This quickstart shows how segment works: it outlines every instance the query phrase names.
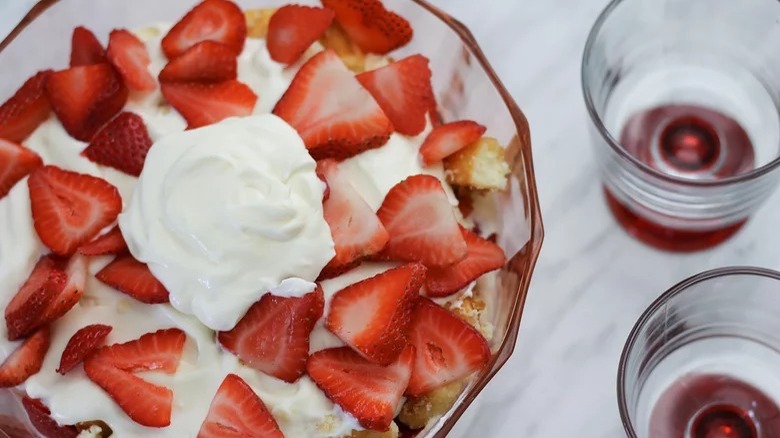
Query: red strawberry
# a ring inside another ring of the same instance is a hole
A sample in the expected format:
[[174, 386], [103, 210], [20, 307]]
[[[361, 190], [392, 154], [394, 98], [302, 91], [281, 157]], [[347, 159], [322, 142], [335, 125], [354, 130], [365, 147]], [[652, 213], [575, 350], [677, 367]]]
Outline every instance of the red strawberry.
[[73, 255], [66, 265], [62, 262], [60, 262], [67, 277], [67, 281], [64, 287], [55, 295], [42, 312], [39, 318], [38, 326], [48, 324], [63, 316], [80, 301], [84, 290], [87, 274], [87, 263], [85, 257], [78, 255]]
[[52, 70], [45, 70], [37, 73], [26, 81], [9, 99], [0, 106], [0, 138], [13, 142], [22, 142], [44, 121], [48, 118], [51, 108], [45, 92], [45, 83]]
[[235, 374], [228, 374], [219, 387], [212, 401], [207, 415], [196, 438], [256, 437], [271, 438], [284, 438], [275, 420], [263, 402], [245, 381]]
[[376, 148], [386, 143], [392, 131], [392, 124], [368, 91], [364, 89], [335, 53], [330, 49], [317, 54], [304, 64], [296, 75], [288, 89], [276, 105], [272, 112], [287, 121], [298, 131], [310, 153], [316, 159], [329, 158], [344, 159], [369, 149]]
[[418, 135], [424, 130], [427, 123], [427, 114], [434, 103], [431, 81], [431, 72], [428, 59], [418, 54], [403, 59], [381, 68], [359, 74], [357, 78], [361, 83], [371, 94], [391, 121], [396, 131], [406, 135]]
[[78, 252], [83, 255], [90, 256], [106, 255], [110, 254], [121, 255], [128, 252], [128, 247], [117, 225], [108, 232], [98, 237], [94, 240], [78, 248]]
[[413, 315], [409, 333], [410, 343], [415, 346], [417, 352], [411, 377], [406, 393], [412, 396], [422, 396], [433, 390], [464, 377], [483, 368], [490, 358], [490, 349], [486, 340], [476, 329], [449, 311], [426, 298], [420, 297]]
[[292, 4], [281, 7], [273, 14], [269, 22], [267, 37], [267, 47], [271, 58], [278, 62], [286, 64], [292, 64], [297, 61], [310, 46], [322, 36], [333, 20], [334, 14], [332, 10], [322, 8], [297, 5]]
[[[48, 438], [74, 438], [78, 436], [79, 432], [74, 425], [60, 426], [51, 416], [50, 410], [40, 400], [24, 396], [22, 399], [22, 404], [28, 416], [30, 422], [35, 428], [39, 432], [44, 436]], [[26, 436], [21, 434], [20, 438]]]
[[246, 85], [235, 80], [230, 80], [222, 82], [208, 84], [192, 83], [161, 83], [161, 89], [166, 100], [188, 121], [188, 130], [218, 122], [228, 117], [237, 116], [246, 116], [251, 114], [257, 100], [255, 93]]
[[149, 269], [147, 265], [138, 261], [130, 255], [124, 255], [116, 258], [102, 269], [95, 275], [98, 280], [134, 298], [139, 301], [150, 304], [163, 303], [169, 302], [169, 294], [160, 281], [156, 279]]
[[144, 334], [138, 339], [119, 344], [115, 344], [101, 348], [96, 353], [100, 361], [107, 362], [111, 367], [130, 372], [154, 370], [160, 370], [166, 373], [171, 374], [175, 372], [180, 361], [186, 336], [182, 330], [175, 328], [171, 328]]
[[162, 40], [162, 48], [168, 59], [172, 59], [180, 55], [197, 43], [208, 40], [226, 44], [236, 56], [242, 51], [246, 37], [246, 24], [244, 16], [240, 8], [233, 1], [221, 0], [205, 0], [188, 12], [168, 33]]
[[321, 0], [324, 6], [335, 11], [335, 18], [352, 40], [364, 51], [381, 54], [385, 54], [408, 43], [412, 39], [413, 32], [409, 22], [402, 17], [385, 9], [380, 0]]
[[324, 297], [321, 289], [318, 285], [314, 291], [301, 297], [282, 297], [266, 294], [256, 303], [249, 310], [232, 330], [218, 333], [218, 340], [223, 347], [237, 356], [247, 365], [268, 374], [288, 382], [293, 382], [299, 378], [305, 370], [309, 349], [309, 337], [317, 320], [322, 316], [324, 305]]
[[40, 370], [46, 353], [49, 347], [50, 341], [50, 330], [47, 326], [39, 329], [23, 342], [15, 351], [10, 354], [0, 366], [0, 388], [12, 387], [20, 384], [36, 373]]
[[74, 29], [72, 36], [72, 41], [70, 59], [70, 67], [97, 64], [106, 62], [106, 55], [103, 47], [94, 34], [88, 29], [82, 26], [79, 26]]
[[390, 235], [390, 239], [382, 254], [393, 260], [421, 262], [428, 267], [438, 267], [450, 265], [463, 259], [467, 251], [466, 243], [462, 236], [451, 205], [439, 179], [429, 175], [414, 175], [395, 185], [387, 194], [377, 214]]
[[426, 278], [427, 297], [446, 297], [460, 290], [483, 274], [502, 267], [506, 260], [503, 250], [493, 242], [483, 239], [469, 230], [462, 228], [462, 234], [467, 244], [467, 255], [463, 260], [447, 267], [430, 269]]
[[428, 165], [438, 162], [480, 139], [486, 130], [484, 126], [472, 121], [467, 120], [448, 123], [434, 128], [425, 140], [420, 149], [420, 153], [425, 164]]
[[79, 66], [51, 73], [46, 82], [46, 91], [48, 98], [55, 113], [65, 129], [73, 137], [82, 141], [89, 141], [99, 128], [107, 122], [123, 108], [128, 96], [128, 90], [112, 66], [105, 63], [91, 65]]
[[408, 264], [387, 271], [349, 286], [337, 292], [332, 299], [326, 325], [328, 329], [369, 360], [386, 366], [395, 360], [407, 344], [407, 331], [418, 293], [425, 279], [426, 268], [419, 264]]
[[159, 74], [159, 81], [164, 82], [191, 82], [210, 83], [237, 79], [237, 56], [227, 45], [212, 41], [203, 41], [195, 45], [179, 56], [170, 61]]
[[143, 42], [130, 32], [124, 29], [118, 29], [111, 32], [107, 52], [107, 57], [111, 63], [121, 75], [128, 87], [136, 90], [145, 91], [150, 91], [156, 89], [156, 83], [148, 68], [150, 62], [150, 58], [147, 49]]
[[39, 324], [40, 318], [46, 308], [63, 289], [68, 281], [67, 275], [61, 267], [59, 262], [50, 256], [44, 256], [39, 259], [29, 277], [10, 301], [5, 310], [5, 317], [9, 340], [17, 340], [32, 332]]
[[337, 277], [346, 273], [361, 265], [361, 260], [356, 260], [352, 262], [344, 265], [337, 265], [331, 266], [330, 264], [324, 267], [318, 276], [317, 281], [321, 281]]
[[102, 345], [108, 335], [113, 330], [111, 326], [99, 324], [92, 324], [84, 327], [78, 330], [69, 340], [62, 354], [57, 372], [63, 375], [67, 373], [80, 363], [93, 352]]
[[410, 377], [412, 364], [414, 360], [414, 348], [408, 345], [395, 362], [387, 366], [382, 366], [368, 361], [348, 347], [336, 348], [319, 351], [310, 356], [307, 366], [309, 375], [323, 392], [335, 403], [355, 417], [364, 428], [379, 431], [386, 431], [389, 427]]
[[36, 231], [41, 240], [55, 253], [66, 256], [72, 254], [82, 244], [91, 240], [105, 227], [115, 221], [122, 208], [122, 201], [117, 189], [105, 180], [88, 175], [63, 170], [53, 166], [45, 166], [34, 171], [27, 180], [30, 195], [32, 214]]
[[7, 141], [0, 138], [0, 199], [10, 192], [17, 182], [26, 176], [35, 169], [43, 165], [41, 158], [33, 151], [20, 145]]
[[133, 176], [140, 176], [148, 150], [152, 147], [152, 142], [143, 119], [139, 116], [131, 112], [122, 112], [100, 129], [92, 139], [88, 147], [81, 154], [96, 163], [112, 167]]

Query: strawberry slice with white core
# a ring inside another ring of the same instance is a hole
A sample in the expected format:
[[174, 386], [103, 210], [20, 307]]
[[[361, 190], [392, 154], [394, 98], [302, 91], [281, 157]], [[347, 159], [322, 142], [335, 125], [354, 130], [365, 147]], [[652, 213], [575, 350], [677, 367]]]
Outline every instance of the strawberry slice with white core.
[[45, 166], [34, 171], [27, 180], [30, 196], [32, 213], [35, 229], [42, 242], [57, 254], [67, 256], [72, 255], [79, 246], [93, 239], [101, 230], [115, 221], [122, 208], [122, 201], [117, 188], [102, 179], [92, 176], [63, 170], [53, 166]]
[[431, 71], [429, 67], [429, 60], [423, 56], [418, 54], [403, 59], [383, 67], [362, 73], [356, 76], [363, 86], [368, 90], [391, 121], [396, 132], [406, 135], [414, 136], [419, 134], [425, 129], [427, 122], [427, 113], [435, 103], [431, 83]]
[[415, 175], [407, 178], [396, 185], [388, 192], [377, 214], [391, 237], [381, 255], [394, 260], [408, 262], [419, 262], [428, 267], [438, 267], [447, 266], [462, 260], [467, 254], [467, 245], [461, 234], [458, 222], [440, 181], [435, 177], [428, 175]]
[[78, 248], [78, 252], [83, 255], [88, 256], [109, 255], [107, 254], [121, 255], [126, 254], [129, 250], [118, 226], [116, 226], [108, 232], [99, 236], [94, 240]]
[[159, 74], [159, 81], [164, 82], [188, 82], [211, 83], [237, 79], [237, 58], [234, 52], [226, 45], [212, 41], [203, 41], [193, 46], [179, 56], [170, 61]]
[[428, 165], [438, 162], [480, 139], [487, 129], [484, 126], [472, 121], [465, 120], [445, 124], [434, 128], [424, 141], [420, 148], [420, 153], [425, 164]]
[[130, 255], [124, 255], [116, 258], [97, 273], [95, 277], [103, 283], [144, 303], [150, 304], [165, 303], [169, 302], [169, 293], [158, 279], [152, 274], [147, 265], [137, 260]]
[[37, 73], [26, 81], [9, 99], [0, 106], [0, 138], [13, 142], [19, 143], [25, 139], [44, 121], [48, 118], [51, 108], [45, 92], [45, 84], [48, 76], [53, 70], [45, 70]]
[[453, 381], [459, 380], [483, 368], [490, 358], [490, 350], [486, 339], [473, 327], [448, 310], [438, 305], [429, 299], [420, 297], [413, 315], [409, 333], [410, 343], [416, 347], [416, 354], [411, 378], [406, 393], [412, 396], [422, 396]]
[[346, 159], [366, 150], [379, 147], [387, 142], [392, 131], [392, 124], [368, 91], [362, 87], [333, 50], [326, 50], [319, 53], [306, 62], [297, 73], [290, 86], [274, 108], [273, 113], [285, 120], [299, 133], [311, 155], [317, 160], [325, 158]]
[[387, 366], [378, 365], [367, 360], [348, 347], [321, 350], [311, 355], [307, 365], [308, 374], [329, 399], [354, 416], [364, 428], [379, 431], [388, 430], [410, 378], [412, 364], [414, 360], [414, 348], [408, 345], [395, 362]]
[[331, 10], [322, 8], [297, 5], [292, 4], [281, 7], [272, 15], [268, 25], [267, 46], [271, 58], [278, 62], [286, 64], [292, 64], [298, 60], [309, 47], [323, 35], [333, 20], [335, 13]]
[[335, 11], [337, 22], [341, 25], [352, 41], [365, 51], [380, 54], [385, 54], [408, 43], [414, 34], [408, 21], [393, 12], [386, 10], [380, 0], [321, 0], [324, 6]]
[[63, 261], [60, 262], [67, 277], [67, 281], [64, 286], [45, 308], [39, 318], [38, 324], [43, 325], [51, 323], [64, 315], [79, 302], [82, 296], [86, 282], [87, 272], [87, 263], [86, 258], [80, 255], [73, 255], [67, 263]]
[[0, 199], [7, 195], [16, 183], [33, 171], [43, 165], [41, 158], [33, 151], [25, 147], [0, 138]]
[[[24, 396], [22, 399], [22, 404], [27, 414], [31, 424], [44, 436], [48, 438], [76, 438], [80, 432], [72, 425], [61, 426], [52, 418], [50, 410], [39, 400]], [[22, 438], [28, 437], [29, 433], [20, 433], [18, 436], [11, 434], [11, 437]]]
[[82, 26], [77, 26], [72, 33], [71, 44], [70, 65], [71, 67], [97, 64], [106, 62], [106, 54], [102, 45], [92, 31]]
[[122, 112], [100, 129], [92, 139], [87, 148], [81, 154], [96, 163], [111, 167], [133, 176], [140, 176], [148, 150], [152, 147], [152, 142], [143, 119], [137, 114], [130, 112]]
[[407, 264], [387, 271], [349, 286], [337, 292], [332, 299], [326, 325], [328, 329], [370, 361], [385, 365], [392, 363], [407, 345], [407, 334], [412, 314], [420, 288], [424, 282], [426, 268], [419, 264]]
[[309, 338], [316, 322], [323, 315], [324, 303], [324, 296], [319, 284], [315, 290], [301, 297], [282, 297], [266, 294], [248, 310], [246, 314], [232, 330], [218, 333], [218, 340], [223, 347], [237, 356], [246, 365], [287, 382], [294, 382], [304, 373], [309, 351]]
[[8, 340], [15, 340], [19, 339], [30, 333], [38, 327], [41, 316], [46, 309], [60, 293], [68, 282], [67, 276], [58, 260], [50, 256], [43, 256], [38, 261], [29, 277], [14, 296], [6, 307], [5, 312]]
[[227, 437], [264, 438], [283, 438], [284, 436], [275, 420], [263, 402], [245, 381], [235, 374], [228, 374], [219, 387], [212, 401], [207, 415], [196, 438], [223, 438]]
[[107, 57], [111, 63], [121, 75], [126, 85], [132, 89], [142, 91], [150, 91], [156, 89], [156, 83], [148, 68], [150, 62], [150, 58], [147, 49], [143, 42], [130, 32], [124, 29], [118, 29], [111, 32], [107, 52]]
[[467, 254], [464, 259], [448, 267], [430, 269], [426, 278], [426, 294], [430, 297], [444, 297], [454, 294], [485, 273], [498, 269], [503, 266], [506, 261], [505, 253], [497, 244], [485, 239], [462, 227], [462, 234], [467, 244]]
[[222, 43], [229, 47], [235, 55], [240, 54], [245, 43], [247, 31], [244, 14], [236, 4], [227, 0], [205, 0], [197, 5], [184, 16], [180, 21], [175, 24], [161, 42], [163, 50], [168, 59], [173, 59], [180, 55], [196, 44], [207, 40]]
[[49, 347], [51, 337], [50, 330], [47, 326], [39, 329], [29, 337], [14, 351], [5, 360], [0, 366], [0, 388], [6, 388], [15, 386], [22, 383], [40, 370], [47, 351]]
[[93, 352], [102, 345], [108, 335], [112, 330], [111, 326], [100, 324], [92, 324], [79, 329], [69, 340], [62, 354], [57, 372], [63, 375], [67, 373], [80, 363]]
[[161, 90], [168, 103], [180, 113], [188, 123], [188, 130], [212, 124], [232, 116], [246, 116], [251, 115], [258, 97], [247, 85], [235, 80], [229, 80], [217, 83], [161, 83]]

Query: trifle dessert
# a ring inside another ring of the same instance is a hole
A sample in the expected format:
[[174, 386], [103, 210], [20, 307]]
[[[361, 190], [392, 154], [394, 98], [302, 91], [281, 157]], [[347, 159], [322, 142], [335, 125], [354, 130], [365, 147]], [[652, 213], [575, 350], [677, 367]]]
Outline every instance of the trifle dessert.
[[[422, 53], [397, 59], [392, 52], [414, 38], [410, 23], [375, 0], [324, 0], [321, 8], [295, 5], [244, 11], [228, 0], [204, 0], [175, 22], [111, 31], [105, 45], [86, 27], [73, 30], [70, 67], [40, 71], [25, 82], [0, 108], [0, 296], [6, 317], [0, 333], [0, 385], [17, 393], [28, 422], [41, 436], [300, 437], [390, 437], [421, 428], [445, 413], [490, 358], [489, 297], [506, 256], [493, 240], [492, 195], [506, 189], [509, 170], [502, 146], [475, 120], [442, 121], [437, 112], [428, 60]], [[11, 436], [30, 436], [25, 432], [5, 426]]]

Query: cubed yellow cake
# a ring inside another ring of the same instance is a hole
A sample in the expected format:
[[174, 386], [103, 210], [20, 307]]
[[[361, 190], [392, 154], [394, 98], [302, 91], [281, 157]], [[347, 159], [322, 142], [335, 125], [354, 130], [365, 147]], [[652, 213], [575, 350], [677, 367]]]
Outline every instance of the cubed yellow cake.
[[504, 190], [507, 185], [507, 179], [510, 169], [504, 158], [504, 149], [495, 138], [484, 137], [479, 140], [450, 156], [444, 160], [447, 181], [451, 184], [459, 186], [464, 186], [482, 190]]

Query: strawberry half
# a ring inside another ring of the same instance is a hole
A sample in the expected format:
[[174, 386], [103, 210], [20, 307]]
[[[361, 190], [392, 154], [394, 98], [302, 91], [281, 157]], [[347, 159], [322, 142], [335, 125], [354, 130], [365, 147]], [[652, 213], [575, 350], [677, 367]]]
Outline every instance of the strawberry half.
[[7, 195], [16, 184], [35, 169], [43, 165], [41, 158], [33, 151], [20, 145], [4, 140], [0, 137], [0, 199]]
[[70, 63], [71, 67], [103, 63], [107, 61], [105, 51], [102, 45], [92, 31], [82, 26], [77, 26], [72, 33]]
[[57, 372], [63, 375], [70, 371], [104, 343], [105, 339], [112, 330], [111, 326], [99, 324], [92, 324], [84, 327], [78, 330], [69, 340], [62, 354]]
[[39, 329], [24, 341], [15, 351], [10, 354], [0, 366], [0, 388], [12, 387], [20, 384], [36, 373], [40, 370], [50, 343], [50, 330], [47, 326]]
[[[39, 433], [48, 438], [76, 438], [79, 432], [75, 426], [71, 425], [60, 426], [52, 417], [50, 410], [39, 399], [35, 399], [25, 396], [22, 399], [22, 404], [26, 412], [31, 423]], [[19, 438], [25, 437], [28, 435], [20, 435]]]
[[268, 32], [266, 37], [268, 50], [271, 58], [278, 62], [286, 64], [294, 64], [309, 47], [323, 35], [334, 19], [334, 11], [322, 8], [297, 5], [292, 4], [281, 7], [272, 15], [268, 25]]
[[170, 425], [173, 394], [169, 388], [152, 384], [131, 373], [136, 371], [161, 370], [170, 374], [176, 370], [180, 361], [186, 336], [181, 330], [173, 328], [145, 334], [138, 339], [121, 344], [102, 347], [84, 361], [84, 369], [88, 377], [105, 391], [131, 419], [142, 425], [152, 427], [164, 427]]
[[188, 129], [192, 129], [218, 122], [228, 117], [251, 115], [258, 97], [247, 85], [235, 80], [222, 81], [224, 82], [206, 84], [196, 83], [161, 83], [161, 90], [166, 99], [185, 119], [188, 123]]
[[448, 123], [434, 128], [424, 141], [420, 148], [420, 153], [425, 164], [429, 165], [440, 161], [452, 154], [479, 140], [486, 131], [485, 127], [475, 122], [466, 120]]
[[73, 254], [79, 246], [95, 237], [102, 229], [115, 221], [122, 208], [122, 201], [117, 188], [100, 178], [63, 170], [53, 166], [45, 166], [34, 171], [27, 180], [30, 195], [32, 214], [36, 231], [41, 240], [55, 253], [66, 256]]
[[94, 240], [78, 248], [78, 252], [83, 255], [88, 256], [109, 255], [107, 254], [121, 255], [126, 254], [129, 250], [118, 226], [116, 226], [108, 232], [98, 237]]
[[191, 82], [210, 83], [237, 79], [237, 56], [231, 48], [223, 44], [212, 41], [203, 41], [195, 45], [179, 56], [170, 61], [159, 74], [159, 81], [164, 82]]
[[5, 318], [9, 340], [17, 340], [27, 335], [38, 327], [41, 316], [46, 308], [63, 289], [68, 281], [67, 276], [57, 260], [50, 256], [43, 256], [38, 261], [29, 277], [7, 305], [5, 311]]
[[282, 118], [294, 127], [302, 138], [310, 154], [316, 159], [330, 158], [343, 159], [348, 158], [366, 150], [379, 147], [386, 143], [392, 131], [392, 124], [368, 91], [360, 85], [353, 75], [334, 52], [330, 49], [318, 53], [303, 65], [296, 75], [288, 89], [276, 105], [272, 113]]
[[396, 360], [407, 344], [407, 333], [411, 316], [420, 288], [425, 280], [426, 268], [419, 264], [407, 264], [387, 271], [349, 286], [337, 292], [332, 299], [326, 323], [326, 327], [367, 359], [382, 365], [387, 365]]
[[311, 355], [307, 365], [308, 374], [329, 399], [354, 416], [364, 428], [379, 431], [386, 431], [389, 427], [410, 377], [412, 364], [414, 360], [414, 348], [408, 345], [395, 362], [387, 366], [383, 366], [370, 362], [348, 347], [321, 350]]
[[243, 49], [247, 32], [245, 18], [240, 8], [233, 2], [225, 0], [205, 0], [197, 5], [184, 16], [180, 21], [175, 24], [161, 42], [163, 50], [168, 59], [173, 59], [180, 55], [199, 42], [208, 40], [218, 42], [227, 45], [237, 56]]
[[240, 359], [247, 365], [287, 382], [295, 382], [305, 371], [309, 350], [309, 337], [317, 320], [322, 316], [324, 305], [323, 290], [318, 286], [314, 291], [301, 297], [280, 297], [267, 294], [251, 307], [245, 315], [232, 330], [218, 333], [218, 339], [221, 345]]
[[111, 167], [133, 176], [140, 176], [148, 150], [152, 147], [152, 142], [145, 124], [141, 117], [131, 112], [122, 112], [106, 124], [95, 134], [87, 148], [82, 151], [82, 155], [86, 157], [95, 163]]
[[503, 266], [506, 260], [504, 252], [497, 244], [485, 239], [462, 227], [462, 234], [467, 246], [467, 254], [464, 259], [448, 267], [430, 269], [426, 278], [426, 289], [428, 297], [445, 297], [457, 292], [485, 273], [498, 269]]
[[245, 381], [235, 374], [228, 374], [219, 387], [212, 401], [207, 415], [196, 438], [254, 437], [273, 438], [283, 438], [284, 436], [275, 420], [263, 402]]
[[39, 318], [38, 324], [39, 326], [48, 324], [60, 318], [73, 308], [80, 300], [83, 294], [87, 276], [87, 261], [83, 256], [75, 255], [70, 258], [66, 265], [62, 260], [60, 265], [64, 271], [67, 277], [67, 281], [62, 289], [52, 299], [43, 310]]
[[473, 327], [448, 310], [426, 298], [420, 297], [413, 315], [409, 333], [410, 343], [416, 347], [416, 354], [411, 378], [406, 393], [412, 396], [421, 396], [449, 383], [463, 378], [483, 368], [490, 358], [490, 348], [484, 337]]
[[380, 0], [321, 0], [324, 6], [335, 11], [335, 19], [344, 29], [352, 41], [365, 51], [380, 54], [385, 54], [408, 43], [414, 34], [408, 21], [393, 12], [386, 10]]
[[377, 214], [391, 237], [382, 254], [390, 259], [407, 262], [420, 262], [429, 267], [448, 266], [461, 260], [466, 256], [467, 248], [466, 243], [461, 234], [458, 222], [440, 181], [435, 177], [428, 175], [413, 175], [394, 186], [387, 194]]
[[117, 73], [112, 66], [106, 63], [78, 66], [51, 73], [48, 77], [46, 83], [46, 91], [48, 98], [55, 113], [65, 129], [71, 136], [81, 141], [89, 141], [98, 130], [123, 108], [128, 96], [128, 90]]
[[144, 303], [150, 304], [165, 303], [169, 302], [169, 294], [160, 281], [156, 279], [149, 269], [147, 265], [137, 260], [130, 255], [124, 255], [116, 258], [97, 273], [95, 277], [102, 282]]
[[110, 33], [107, 55], [108, 59], [120, 74], [127, 86], [135, 90], [144, 91], [150, 91], [156, 89], [156, 83], [148, 68], [150, 62], [150, 58], [146, 47], [143, 42], [130, 32], [124, 29], [117, 29]]
[[44, 121], [48, 118], [51, 108], [45, 92], [45, 83], [52, 70], [45, 70], [37, 73], [26, 81], [9, 99], [0, 106], [0, 137], [9, 141], [18, 143], [24, 140]]
[[435, 103], [431, 83], [431, 71], [429, 67], [429, 60], [423, 56], [418, 54], [403, 59], [386, 66], [359, 74], [357, 78], [364, 87], [368, 90], [391, 121], [395, 130], [402, 134], [415, 136], [419, 134], [424, 130], [427, 123], [427, 113]]

